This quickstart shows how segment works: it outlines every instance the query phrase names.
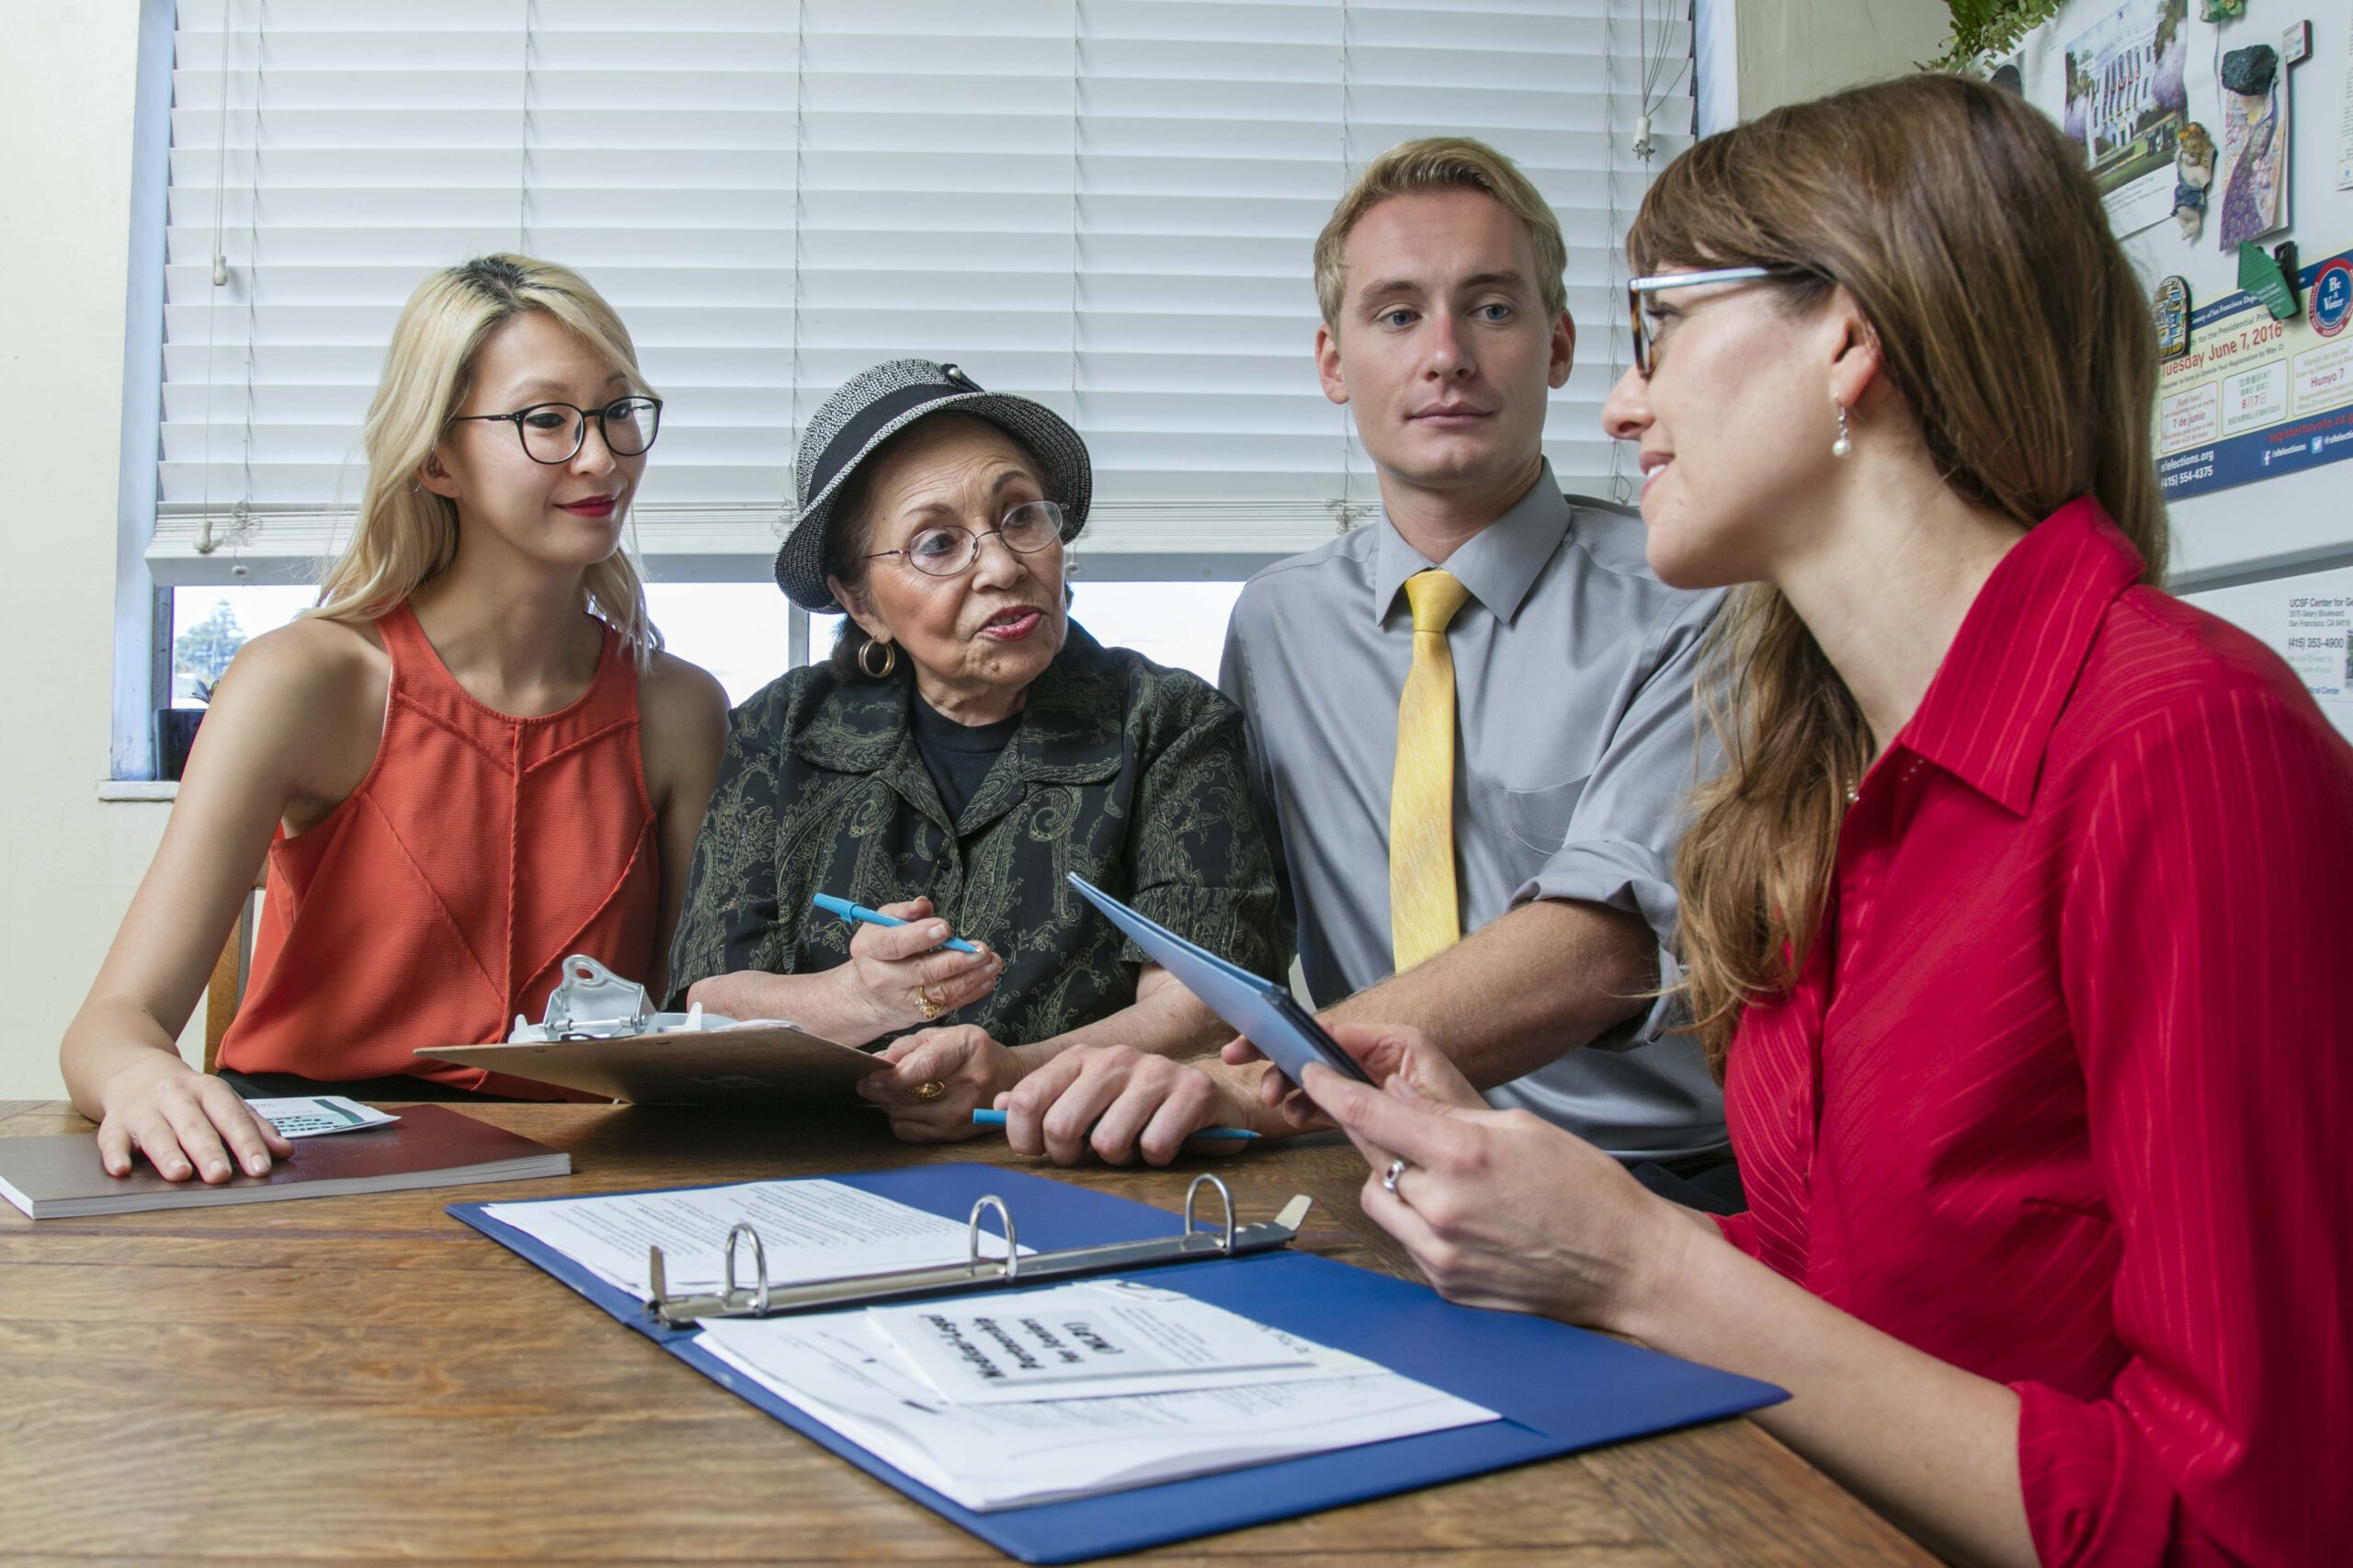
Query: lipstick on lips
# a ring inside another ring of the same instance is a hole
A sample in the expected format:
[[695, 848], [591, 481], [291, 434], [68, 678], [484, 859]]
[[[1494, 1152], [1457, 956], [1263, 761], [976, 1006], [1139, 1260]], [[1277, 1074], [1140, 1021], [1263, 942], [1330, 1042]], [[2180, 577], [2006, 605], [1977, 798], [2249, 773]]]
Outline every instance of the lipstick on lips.
[[618, 507], [620, 497], [617, 494], [585, 498], [574, 502], [558, 504], [559, 508], [582, 517], [599, 518], [610, 516]]
[[1033, 607], [1021, 606], [1009, 608], [995, 615], [980, 628], [982, 635], [1002, 642], [1013, 642], [1021, 640], [1031, 634], [1042, 622], [1044, 612]]

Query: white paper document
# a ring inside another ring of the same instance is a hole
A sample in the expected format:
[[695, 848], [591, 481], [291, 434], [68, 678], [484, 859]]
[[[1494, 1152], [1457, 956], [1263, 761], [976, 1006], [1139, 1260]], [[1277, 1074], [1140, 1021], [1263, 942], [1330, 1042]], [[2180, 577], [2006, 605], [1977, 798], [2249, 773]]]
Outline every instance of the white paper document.
[[1129, 1281], [1092, 1281], [1032, 1291], [990, 1293], [934, 1303], [869, 1308], [870, 1323], [900, 1361], [947, 1403], [995, 1403], [1142, 1394], [1367, 1374], [1382, 1369], [1359, 1358], [1324, 1347], [1176, 1292]]
[[[725, 1240], [733, 1224], [748, 1221], [759, 1234], [771, 1286], [961, 1262], [968, 1256], [967, 1226], [835, 1181], [760, 1181], [704, 1188], [486, 1206], [484, 1212], [565, 1255], [608, 1282], [649, 1301], [648, 1247], [662, 1246], [668, 1289], [674, 1292], [715, 1290], [723, 1280]], [[749, 1244], [738, 1244], [738, 1285], [756, 1284]], [[1004, 1238], [983, 1233], [983, 1256], [1003, 1257]]]
[[707, 1321], [696, 1342], [722, 1361], [912, 1478], [967, 1507], [983, 1512], [1101, 1494], [1495, 1420], [1495, 1413], [1381, 1369], [1337, 1377], [1302, 1368], [1302, 1379], [1179, 1392], [972, 1404], [946, 1403], [908, 1368], [863, 1311], [773, 1318]]
[[270, 1122], [282, 1136], [290, 1140], [369, 1129], [397, 1122], [400, 1117], [337, 1095], [247, 1100], [248, 1108]]

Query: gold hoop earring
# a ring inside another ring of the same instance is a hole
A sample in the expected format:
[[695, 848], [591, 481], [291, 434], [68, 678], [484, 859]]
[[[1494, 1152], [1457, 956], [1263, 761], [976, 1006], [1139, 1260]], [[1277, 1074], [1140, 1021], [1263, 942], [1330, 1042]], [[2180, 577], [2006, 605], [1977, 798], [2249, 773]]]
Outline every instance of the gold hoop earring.
[[[896, 664], [895, 648], [892, 643], [870, 639], [858, 651], [857, 661], [861, 671], [870, 678], [879, 680], [886, 678], [894, 672]], [[881, 649], [883, 656], [881, 667], [878, 670], [869, 662], [869, 654], [878, 647]]]

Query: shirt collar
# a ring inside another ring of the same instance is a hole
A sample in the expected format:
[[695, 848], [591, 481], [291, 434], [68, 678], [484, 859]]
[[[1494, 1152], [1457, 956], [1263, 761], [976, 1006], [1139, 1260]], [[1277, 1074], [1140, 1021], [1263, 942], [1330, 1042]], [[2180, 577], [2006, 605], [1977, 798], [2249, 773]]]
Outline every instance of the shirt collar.
[[1442, 564], [1430, 562], [1404, 540], [1384, 511], [1373, 572], [1372, 614], [1376, 624], [1384, 623], [1396, 606], [1404, 582], [1413, 574], [1438, 565], [1462, 583], [1472, 597], [1498, 620], [1509, 624], [1547, 562], [1557, 552], [1571, 523], [1571, 511], [1545, 460], [1534, 484], [1508, 510], [1461, 546]]
[[2048, 743], [2109, 607], [2143, 575], [2143, 559], [2095, 500], [2084, 496], [2065, 505], [2009, 550], [1982, 588], [1898, 744], [2022, 817], [2032, 803]]
[[[1006, 749], [1014, 766], [994, 769], [964, 813], [967, 824], [1002, 805], [995, 797], [1029, 781], [1096, 782], [1116, 775], [1123, 760], [1124, 685], [1115, 662], [1075, 620], [1070, 620], [1062, 650], [1030, 687], [1019, 725]], [[835, 772], [886, 772], [912, 801], [931, 795], [929, 779], [913, 739], [908, 685], [903, 680], [843, 682], [827, 695], [817, 716], [796, 738], [796, 748], [808, 761]]]

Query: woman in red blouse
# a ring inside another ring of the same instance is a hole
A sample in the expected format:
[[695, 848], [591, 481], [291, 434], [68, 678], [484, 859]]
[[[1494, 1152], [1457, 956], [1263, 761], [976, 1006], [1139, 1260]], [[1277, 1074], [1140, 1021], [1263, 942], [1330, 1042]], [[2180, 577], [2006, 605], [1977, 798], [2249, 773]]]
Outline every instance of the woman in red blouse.
[[2335, 989], [2353, 949], [2353, 755], [2283, 664], [2248, 637], [2160, 592], [2166, 534], [2149, 441], [2155, 365], [2145, 303], [2074, 145], [2017, 97], [1958, 78], [1921, 76], [1783, 109], [1696, 145], [1649, 192], [1629, 250], [1639, 278], [1638, 358], [1605, 410], [1611, 434], [1639, 446], [1651, 564], [1678, 586], [1746, 584], [1717, 631], [1711, 691], [1728, 767], [1696, 797], [1681, 864], [1686, 994], [1721, 1071], [1751, 1212], [1719, 1223], [1651, 1196], [1599, 1151], [1522, 1113], [1493, 1113], [1406, 1030], [1347, 1034], [1386, 1093], [1312, 1068], [1306, 1088], [1374, 1164], [1363, 1201], [1452, 1299], [1595, 1324], [1790, 1390], [1757, 1420], [1946, 1555], [1991, 1562], [2323, 1562], [2353, 1542], [2351, 1361], [2353, 1023]]

